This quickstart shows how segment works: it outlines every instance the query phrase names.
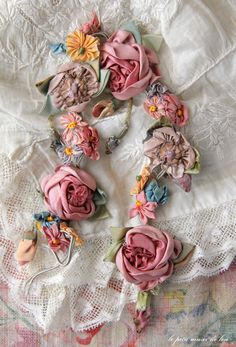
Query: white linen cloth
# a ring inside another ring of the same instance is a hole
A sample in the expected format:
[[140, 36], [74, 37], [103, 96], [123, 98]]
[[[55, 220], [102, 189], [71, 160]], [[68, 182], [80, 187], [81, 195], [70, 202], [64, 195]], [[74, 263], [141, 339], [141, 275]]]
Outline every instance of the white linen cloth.
[[[235, 254], [236, 246], [236, 160], [235, 156], [236, 130], [235, 50], [236, 42], [236, 5], [235, 1], [211, 0], [200, 1], [183, 0], [134, 1], [120, 0], [115, 2], [98, 0], [67, 1], [5, 0], [0, 3], [0, 38], [1, 54], [0, 77], [0, 134], [1, 138], [0, 199], [0, 220], [2, 229], [0, 243], [1, 264], [0, 277], [8, 283], [15, 299], [22, 308], [31, 311], [39, 325], [47, 331], [72, 326], [76, 331], [95, 327], [104, 322], [118, 319], [125, 304], [136, 299], [137, 289], [124, 281], [114, 266], [102, 261], [110, 242], [110, 226], [124, 226], [137, 224], [137, 220], [128, 220], [127, 213], [134, 201], [128, 193], [145, 160], [142, 154], [142, 143], [146, 130], [153, 121], [143, 112], [142, 103], [145, 95], [135, 98], [130, 129], [120, 145], [111, 156], [104, 155], [104, 143], [101, 153], [101, 160], [94, 162], [88, 160], [84, 166], [96, 179], [99, 185], [109, 196], [108, 206], [112, 218], [98, 222], [82, 222], [79, 227], [80, 233], [86, 241], [85, 245], [73, 253], [72, 261], [68, 267], [42, 275], [33, 284], [27, 297], [24, 290], [25, 280], [29, 275], [53, 265], [55, 261], [41, 236], [35, 260], [21, 271], [12, 256], [13, 247], [32, 223], [32, 213], [45, 210], [42, 199], [36, 190], [42, 177], [52, 171], [59, 161], [50, 148], [51, 135], [46, 117], [38, 115], [44, 100], [34, 86], [35, 82], [56, 72], [56, 67], [67, 58], [53, 55], [47, 45], [64, 41], [67, 33], [72, 31], [88, 18], [94, 8], [100, 15], [104, 30], [110, 34], [124, 22], [132, 18], [143, 32], [159, 32], [163, 38], [159, 53], [160, 69], [164, 83], [184, 101], [190, 110], [190, 122], [184, 131], [187, 138], [201, 153], [202, 169], [200, 175], [193, 177], [191, 193], [185, 193], [178, 187], [166, 181], [171, 193], [168, 204], [158, 210], [157, 226], [167, 229], [180, 239], [196, 245], [195, 254], [186, 268], [172, 276], [171, 281], [189, 281], [200, 275], [210, 276], [228, 268]], [[125, 105], [114, 117], [100, 122], [96, 125], [103, 139], [120, 131], [126, 110]], [[92, 116], [86, 119], [92, 123]]]

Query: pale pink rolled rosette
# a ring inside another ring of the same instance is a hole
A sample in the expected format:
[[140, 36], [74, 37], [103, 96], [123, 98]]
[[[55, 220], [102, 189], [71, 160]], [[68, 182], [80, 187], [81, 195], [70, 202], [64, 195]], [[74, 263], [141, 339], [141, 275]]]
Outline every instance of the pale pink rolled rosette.
[[139, 94], [145, 90], [148, 86], [160, 77], [157, 68], [158, 60], [156, 54], [150, 49], [143, 46], [144, 45], [137, 44], [133, 36], [130, 32], [123, 30], [117, 30], [101, 47], [101, 64], [103, 69], [110, 69], [110, 74], [109, 87], [111, 90], [114, 97], [120, 100], [126, 100]]
[[86, 63], [74, 62], [69, 62], [60, 66], [57, 73], [54, 78], [50, 82], [48, 92], [49, 95], [52, 95], [53, 102], [56, 108], [63, 110], [66, 110], [70, 112], [82, 112], [86, 107], [90, 101], [93, 95], [98, 91], [99, 85], [97, 80], [97, 76], [95, 71], [90, 65]]
[[179, 240], [175, 240], [167, 231], [162, 231], [154, 227], [145, 225], [147, 226], [138, 226], [131, 229], [126, 233], [125, 239], [125, 243], [119, 250], [116, 256], [116, 263], [119, 270], [128, 282], [136, 284], [141, 290], [146, 291], [153, 289], [156, 286], [164, 281], [172, 275], [174, 268], [173, 260], [179, 256], [182, 250], [182, 244]]
[[161, 169], [163, 170], [174, 179], [179, 179], [183, 177], [186, 170], [193, 168], [196, 162], [196, 154], [194, 149], [182, 134], [173, 128], [167, 126], [155, 129], [152, 134], [152, 137], [144, 142], [144, 155], [150, 158], [151, 162], [150, 166], [152, 169], [160, 165]]
[[86, 219], [92, 216], [95, 211], [95, 205], [92, 199], [96, 188], [96, 182], [92, 176], [85, 171], [78, 168], [73, 168], [69, 166], [61, 166], [56, 168], [55, 173], [49, 175], [43, 178], [41, 185], [42, 190], [44, 194], [44, 201], [49, 211], [64, 220], [73, 220], [78, 221]]

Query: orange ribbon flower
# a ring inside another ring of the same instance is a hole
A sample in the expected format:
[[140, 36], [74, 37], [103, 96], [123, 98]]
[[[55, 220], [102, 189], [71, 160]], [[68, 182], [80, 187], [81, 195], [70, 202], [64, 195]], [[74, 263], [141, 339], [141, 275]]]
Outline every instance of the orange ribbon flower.
[[99, 43], [99, 39], [90, 35], [86, 35], [81, 31], [77, 30], [67, 36], [66, 43], [67, 49], [67, 53], [73, 61], [78, 61], [85, 62], [94, 60], [98, 58], [100, 53], [98, 47]]

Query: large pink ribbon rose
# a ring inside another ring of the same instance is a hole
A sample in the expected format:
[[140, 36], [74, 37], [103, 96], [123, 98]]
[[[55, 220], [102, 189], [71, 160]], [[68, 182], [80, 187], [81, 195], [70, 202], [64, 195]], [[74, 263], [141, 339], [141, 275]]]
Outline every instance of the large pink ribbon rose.
[[124, 30], [117, 30], [101, 47], [101, 62], [102, 68], [111, 70], [110, 71], [109, 89], [110, 88], [114, 97], [121, 100], [126, 100], [139, 94], [145, 90], [149, 85], [158, 79], [159, 75], [157, 67], [158, 60], [156, 54], [150, 49], [143, 46], [144, 45], [137, 44], [132, 34]]
[[180, 241], [174, 239], [167, 231], [163, 231], [151, 226], [138, 226], [129, 230], [126, 234], [125, 239], [125, 243], [119, 250], [116, 256], [116, 263], [119, 270], [128, 282], [138, 285], [141, 290], [147, 291], [152, 289], [157, 285], [164, 281], [172, 275], [174, 268], [173, 260], [178, 257], [182, 250], [182, 245]]
[[76, 169], [69, 166], [61, 166], [55, 169], [55, 173], [49, 175], [43, 178], [41, 185], [42, 190], [44, 194], [44, 201], [49, 211], [53, 213], [62, 219], [67, 220], [73, 220], [78, 221], [86, 219], [92, 216], [95, 211], [95, 205], [92, 199], [94, 192], [96, 189], [96, 183], [93, 177], [83, 170], [76, 168]]

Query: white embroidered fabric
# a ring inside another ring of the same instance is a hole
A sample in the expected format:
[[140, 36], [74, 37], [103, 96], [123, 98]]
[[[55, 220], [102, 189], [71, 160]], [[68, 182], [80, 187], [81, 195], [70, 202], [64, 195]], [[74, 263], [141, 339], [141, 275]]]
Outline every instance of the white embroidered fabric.
[[[200, 150], [202, 158], [202, 172], [193, 179], [191, 193], [185, 193], [171, 182], [166, 182], [171, 191], [168, 204], [158, 210], [157, 220], [154, 224], [173, 233], [177, 238], [196, 245], [195, 253], [190, 263], [182, 270], [176, 273], [170, 280], [178, 282], [191, 280], [201, 275], [210, 276], [227, 269], [235, 256], [236, 244], [236, 161], [235, 157], [236, 131], [235, 51], [236, 41], [236, 6], [234, 1], [182, 0], [135, 1], [131, 0], [104, 1], [20, 0], [4, 1], [0, 5], [0, 41], [1, 53], [0, 134], [1, 138], [0, 171], [0, 223], [1, 227], [0, 246], [0, 276], [10, 286], [12, 296], [21, 308], [31, 312], [39, 326], [46, 331], [70, 327], [76, 330], [93, 328], [102, 323], [118, 319], [125, 304], [136, 300], [137, 289], [123, 280], [113, 264], [102, 262], [110, 243], [110, 226], [124, 226], [137, 224], [137, 220], [128, 220], [127, 211], [133, 202], [128, 193], [145, 160], [142, 154], [142, 142], [147, 128], [152, 122], [142, 110], [143, 95], [135, 99], [130, 129], [120, 145], [111, 156], [105, 156], [103, 140], [101, 160], [97, 162], [86, 162], [85, 167], [96, 179], [100, 187], [107, 192], [109, 199], [108, 207], [112, 218], [97, 222], [82, 222], [76, 227], [85, 241], [84, 246], [74, 251], [71, 262], [68, 266], [38, 276], [27, 291], [25, 284], [28, 277], [37, 272], [55, 265], [55, 259], [49, 250], [43, 237], [39, 239], [35, 261], [20, 269], [14, 258], [15, 248], [25, 230], [31, 227], [33, 213], [45, 210], [41, 196], [38, 192], [40, 179], [52, 171], [59, 162], [50, 147], [51, 135], [46, 118], [38, 115], [44, 101], [34, 86], [35, 82], [55, 72], [58, 65], [64, 61], [65, 57], [55, 56], [49, 52], [48, 44], [64, 41], [66, 34], [88, 19], [93, 8], [99, 13], [106, 32], [110, 33], [131, 17], [144, 32], [156, 31], [162, 35], [163, 41], [159, 51], [160, 67], [164, 82], [189, 106], [191, 118], [189, 124], [184, 131], [191, 143]], [[114, 117], [101, 121], [96, 124], [102, 139], [118, 133], [122, 126], [126, 110], [125, 104]]]

